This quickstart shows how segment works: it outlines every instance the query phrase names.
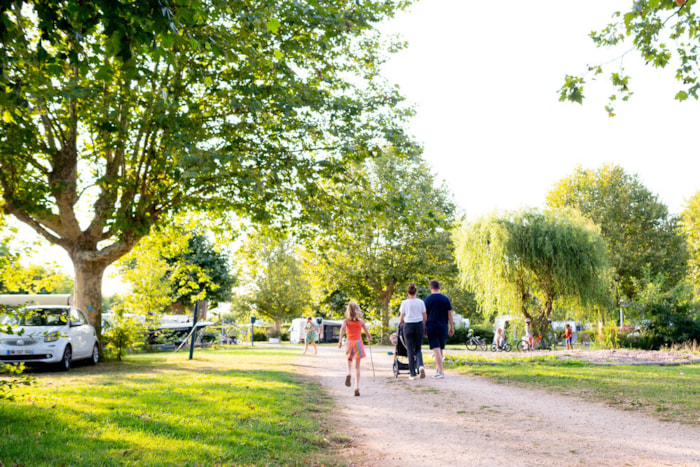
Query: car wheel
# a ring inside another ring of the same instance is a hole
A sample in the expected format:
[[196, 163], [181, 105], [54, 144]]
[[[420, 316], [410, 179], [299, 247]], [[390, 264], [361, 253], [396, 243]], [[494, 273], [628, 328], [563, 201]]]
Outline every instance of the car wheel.
[[92, 365], [96, 365], [99, 361], [99, 349], [97, 344], [94, 344], [94, 345], [91, 357], [90, 362]]
[[71, 369], [72, 359], [72, 350], [70, 346], [71, 345], [67, 345], [64, 350], [61, 362], [59, 362], [59, 369], [62, 371], [68, 371]]

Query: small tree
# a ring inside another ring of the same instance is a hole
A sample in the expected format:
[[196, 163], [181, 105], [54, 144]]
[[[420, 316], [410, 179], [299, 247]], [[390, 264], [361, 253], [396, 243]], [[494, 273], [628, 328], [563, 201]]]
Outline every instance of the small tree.
[[289, 239], [278, 240], [259, 234], [249, 239], [240, 249], [238, 255], [241, 260], [240, 271], [242, 282], [238, 295], [239, 312], [246, 313], [252, 312], [270, 319], [274, 322], [276, 331], [280, 330], [281, 322], [300, 316], [311, 310], [310, 286], [296, 256], [294, 244]]
[[121, 306], [119, 306], [112, 317], [103, 329], [103, 336], [104, 346], [107, 351], [113, 353], [119, 362], [129, 350], [141, 348], [145, 344], [146, 329], [145, 325], [135, 316], [127, 314]]

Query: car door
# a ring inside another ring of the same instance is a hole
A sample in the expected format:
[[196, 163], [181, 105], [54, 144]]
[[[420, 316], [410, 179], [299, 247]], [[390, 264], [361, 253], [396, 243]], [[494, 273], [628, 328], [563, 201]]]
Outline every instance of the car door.
[[70, 313], [70, 322], [69, 335], [70, 335], [73, 348], [73, 354], [75, 359], [85, 358], [91, 355], [93, 342], [93, 335], [92, 328], [82, 312], [76, 308], [71, 308]]

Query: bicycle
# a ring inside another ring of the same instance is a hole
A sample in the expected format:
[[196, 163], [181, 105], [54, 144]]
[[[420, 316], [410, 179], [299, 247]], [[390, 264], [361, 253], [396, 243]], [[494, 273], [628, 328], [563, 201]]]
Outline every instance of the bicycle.
[[472, 330], [470, 329], [468, 333], [467, 340], [465, 344], [467, 349], [467, 350], [474, 351], [478, 348], [483, 351], [486, 351], [488, 348], [485, 339], [479, 337], [474, 335]]
[[541, 333], [540, 335], [534, 336], [532, 346], [525, 335], [516, 345], [516, 351], [542, 350], [549, 350], [553, 347], [551, 346]]
[[494, 342], [491, 346], [491, 351], [495, 352], [497, 351], [501, 351], [510, 352], [512, 349], [511, 344], [506, 341], [505, 341], [499, 346], [495, 343]]

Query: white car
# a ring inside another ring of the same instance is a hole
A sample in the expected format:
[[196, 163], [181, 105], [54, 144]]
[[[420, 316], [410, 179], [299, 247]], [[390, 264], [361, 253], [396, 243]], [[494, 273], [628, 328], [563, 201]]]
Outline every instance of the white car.
[[[99, 359], [99, 342], [94, 327], [90, 325], [83, 312], [72, 306], [47, 306], [28, 306], [16, 312], [16, 316], [9, 316], [4, 319], [0, 335], [0, 361], [7, 363], [15, 363], [24, 362], [28, 364], [42, 363], [47, 364], [57, 364], [59, 368], [66, 371], [70, 369], [72, 360], [89, 359], [91, 364], [96, 364]], [[11, 333], [6, 335], [9, 327]]]

